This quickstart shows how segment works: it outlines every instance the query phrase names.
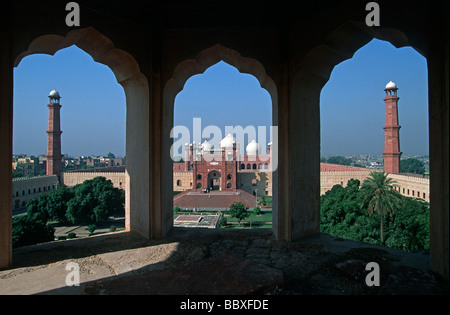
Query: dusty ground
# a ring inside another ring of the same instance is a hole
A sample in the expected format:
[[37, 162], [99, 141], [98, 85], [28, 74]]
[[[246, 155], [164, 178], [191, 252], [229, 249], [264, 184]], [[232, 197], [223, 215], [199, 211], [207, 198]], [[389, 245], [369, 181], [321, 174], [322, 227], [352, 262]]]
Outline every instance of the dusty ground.
[[[99, 280], [106, 281], [137, 274], [200, 263], [206, 259], [220, 255], [232, 254], [281, 271], [284, 277], [283, 285], [267, 293], [285, 295], [300, 294], [304, 295], [315, 294], [339, 295], [348, 294], [448, 294], [448, 283], [442, 283], [429, 269], [429, 255], [421, 253], [412, 254], [362, 243], [339, 239], [328, 235], [319, 234], [303, 240], [289, 243], [274, 241], [269, 230], [235, 231], [205, 230], [184, 228], [177, 228], [163, 241], [147, 240], [133, 233], [121, 232], [81, 239], [55, 242], [20, 248], [13, 250], [13, 267], [7, 270], [0, 271], [0, 294], [80, 294], [86, 284], [92, 284]], [[365, 283], [365, 270], [355, 275], [346, 273], [336, 267], [337, 263], [349, 261], [351, 259], [360, 261], [364, 264], [375, 260], [380, 266], [381, 287], [368, 287]], [[69, 262], [77, 262], [80, 267], [80, 286], [66, 287], [65, 280], [69, 272], [65, 269]]]

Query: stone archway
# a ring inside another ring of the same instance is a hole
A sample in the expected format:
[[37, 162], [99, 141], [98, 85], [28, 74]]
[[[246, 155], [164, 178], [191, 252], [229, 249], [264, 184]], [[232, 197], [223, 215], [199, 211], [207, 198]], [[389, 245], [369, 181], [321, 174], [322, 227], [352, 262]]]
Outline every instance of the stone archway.
[[[171, 76], [167, 81], [163, 89], [163, 117], [162, 132], [164, 136], [162, 142], [163, 154], [161, 172], [163, 172], [162, 178], [166, 178], [167, 182], [161, 188], [163, 191], [163, 209], [173, 209], [173, 203], [172, 192], [171, 190], [173, 186], [172, 161], [169, 154], [172, 141], [169, 137], [174, 118], [174, 103], [176, 95], [182, 90], [186, 82], [191, 76], [202, 73], [207, 69], [220, 61], [223, 61], [236, 68], [241, 73], [246, 73], [255, 76], [260, 83], [262, 88], [266, 89], [271, 97], [273, 118], [273, 125], [277, 127], [278, 96], [277, 87], [274, 80], [266, 73], [264, 65], [256, 59], [244, 57], [236, 51], [219, 44], [217, 44], [199, 52], [194, 58], [184, 60], [175, 67]], [[169, 230], [173, 224], [173, 212], [167, 213], [161, 215], [170, 226], [162, 229]], [[275, 132], [273, 142], [273, 159], [277, 161], [278, 140], [278, 136]], [[273, 175], [273, 186], [277, 188], [277, 174]], [[277, 213], [277, 198], [273, 203], [273, 212]], [[219, 187], [223, 190], [227, 187]]]
[[[142, 221], [134, 218], [147, 215], [149, 206], [148, 195], [142, 187], [148, 187], [148, 164], [149, 156], [147, 150], [138, 150], [148, 144], [149, 89], [147, 79], [141, 72], [138, 64], [134, 57], [123, 50], [114, 47], [113, 42], [92, 27], [88, 27], [70, 31], [64, 36], [52, 34], [42, 35], [31, 41], [27, 49], [18, 55], [12, 63], [13, 67], [18, 66], [21, 60], [26, 56], [33, 54], [41, 53], [53, 55], [59, 50], [74, 45], [88, 53], [95, 61], [106, 65], [112, 70], [119, 84], [125, 89], [127, 114], [126, 119], [126, 153], [127, 157], [126, 176], [126, 202], [125, 206], [126, 222], [126, 230], [133, 230], [145, 235], [148, 226], [140, 225]], [[6, 257], [5, 262], [1, 261], [0, 265], [10, 265], [12, 252], [10, 244], [1, 247], [9, 248], [4, 256], [2, 248], [2, 259]], [[8, 233], [8, 237], [2, 238], [2, 243], [11, 243], [11, 233]], [[133, 213], [130, 209], [140, 209], [141, 213]], [[12, 225], [9, 217], [5, 224]]]
[[[319, 182], [320, 166], [319, 162], [320, 152], [320, 93], [322, 88], [328, 80], [333, 69], [339, 63], [352, 57], [355, 52], [374, 38], [388, 41], [396, 47], [411, 46], [427, 58], [429, 83], [429, 121], [435, 121], [428, 126], [430, 139], [430, 173], [433, 174], [430, 181], [430, 215], [430, 234], [431, 268], [448, 279], [448, 225], [444, 226], [442, 222], [448, 222], [448, 212], [442, 209], [448, 209], [448, 202], [443, 199], [445, 186], [448, 191], [448, 177], [446, 182], [439, 170], [445, 169], [443, 157], [447, 155], [441, 149], [444, 145], [445, 137], [441, 136], [441, 128], [447, 124], [437, 113], [442, 106], [439, 102], [446, 98], [442, 93], [443, 82], [448, 82], [448, 75], [445, 80], [441, 69], [433, 69], [433, 65], [445, 62], [445, 57], [437, 54], [436, 59], [431, 58], [423, 51], [409, 40], [405, 33], [397, 29], [389, 28], [382, 28], [372, 29], [362, 23], [346, 22], [338, 27], [325, 38], [325, 42], [309, 51], [294, 67], [294, 75], [290, 83], [291, 94], [288, 115], [290, 130], [286, 145], [280, 143], [279, 159], [284, 159], [287, 164], [292, 160], [295, 155], [297, 163], [290, 165], [291, 177], [298, 179], [291, 187], [286, 198], [290, 203], [286, 205], [289, 212], [285, 215], [293, 221], [285, 234], [287, 239], [301, 238], [307, 230], [319, 232], [320, 225], [319, 210]], [[295, 192], [301, 188], [309, 190], [315, 197], [304, 200], [295, 201]], [[295, 139], [305, 139], [299, 146]], [[309, 123], [312, 128], [299, 128]], [[437, 85], [433, 88], [433, 81]], [[308, 152], [307, 156], [301, 152]], [[304, 117], [308, 117], [307, 123]]]

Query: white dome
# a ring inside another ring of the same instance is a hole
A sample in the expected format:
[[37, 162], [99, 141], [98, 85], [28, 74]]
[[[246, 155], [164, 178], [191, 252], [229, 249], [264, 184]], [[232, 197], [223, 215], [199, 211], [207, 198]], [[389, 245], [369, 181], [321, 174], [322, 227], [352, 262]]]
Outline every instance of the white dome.
[[246, 150], [247, 155], [255, 155], [259, 154], [260, 150], [259, 145], [254, 139], [247, 145]]
[[60, 95], [58, 91], [55, 90], [57, 89], [54, 89], [50, 92], [49, 97], [58, 98], [60, 98]]
[[235, 143], [235, 140], [233, 136], [232, 136], [230, 132], [227, 136], [220, 141], [220, 147], [223, 148], [233, 148], [233, 144]]
[[391, 81], [386, 85], [386, 89], [393, 89], [397, 88], [396, 84], [392, 81]]
[[211, 151], [212, 147], [212, 145], [206, 140], [201, 144], [201, 148], [203, 152], [207, 152], [209, 153]]

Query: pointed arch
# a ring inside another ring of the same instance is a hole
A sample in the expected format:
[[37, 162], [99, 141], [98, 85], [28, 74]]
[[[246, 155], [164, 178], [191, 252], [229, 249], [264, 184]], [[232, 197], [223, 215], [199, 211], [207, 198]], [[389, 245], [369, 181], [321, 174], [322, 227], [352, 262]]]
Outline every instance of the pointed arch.
[[126, 81], [140, 74], [140, 69], [138, 64], [134, 57], [125, 51], [115, 47], [112, 41], [92, 27], [88, 27], [70, 31], [64, 36], [53, 34], [46, 34], [38, 37], [31, 41], [26, 50], [17, 56], [14, 61], [13, 66], [17, 67], [22, 59], [27, 56], [33, 54], [43, 54], [54, 55], [57, 51], [75, 45], [90, 55], [94, 61], [101, 63], [109, 67], [113, 72], [119, 84], [124, 85]]
[[[164, 165], [162, 168], [163, 176], [170, 182], [162, 187], [165, 205], [166, 213], [162, 215], [167, 218], [166, 222], [173, 224], [173, 212], [168, 213], [168, 209], [173, 209], [172, 187], [173, 187], [172, 161], [170, 157], [170, 150], [173, 139], [170, 138], [170, 131], [174, 122], [174, 105], [176, 96], [183, 88], [187, 80], [191, 77], [198, 74], [204, 73], [207, 69], [220, 61], [223, 61], [236, 68], [239, 72], [254, 75], [259, 82], [261, 87], [268, 91], [272, 102], [272, 115], [273, 125], [277, 126], [278, 100], [277, 88], [274, 80], [266, 73], [264, 65], [256, 59], [243, 56], [235, 50], [226, 47], [220, 44], [216, 44], [206, 49], [201, 51], [193, 58], [187, 59], [178, 64], [174, 69], [171, 77], [168, 79], [163, 88], [163, 122], [162, 126], [163, 138], [163, 155], [162, 162]], [[275, 132], [273, 142], [278, 143], [277, 135]], [[276, 212], [277, 203], [275, 200], [273, 207]], [[276, 187], [277, 179], [275, 175], [273, 180]], [[277, 152], [276, 147], [273, 151]]]
[[187, 80], [194, 75], [204, 73], [207, 69], [220, 61], [223, 61], [237, 68], [238, 71], [242, 73], [250, 74], [256, 77], [262, 88], [266, 89], [269, 93], [271, 95], [273, 106], [277, 98], [277, 91], [275, 83], [266, 73], [265, 69], [262, 63], [255, 59], [241, 56], [237, 51], [226, 47], [220, 44], [217, 44], [198, 53], [195, 58], [186, 60], [177, 65], [174, 70], [172, 76], [167, 82], [165, 86], [164, 93], [165, 96], [173, 95], [175, 97], [183, 88]]
[[[94, 61], [105, 65], [111, 69], [118, 83], [123, 87], [126, 98], [126, 151], [127, 161], [125, 175], [126, 196], [125, 201], [125, 220], [126, 230], [134, 230], [146, 236], [148, 227], [140, 226], [142, 218], [148, 216], [149, 198], [144, 188], [148, 186], [149, 171], [148, 167], [149, 155], [148, 150], [140, 150], [139, 148], [148, 146], [149, 132], [149, 87], [147, 78], [140, 70], [139, 64], [133, 56], [122, 49], [116, 48], [111, 40], [99, 32], [93, 26], [70, 31], [64, 36], [53, 34], [42, 35], [31, 41], [26, 50], [19, 54], [14, 60], [13, 66], [17, 67], [25, 56], [36, 54], [46, 54], [53, 55], [60, 50], [75, 45], [90, 55]], [[131, 209], [135, 209], [133, 214]]]

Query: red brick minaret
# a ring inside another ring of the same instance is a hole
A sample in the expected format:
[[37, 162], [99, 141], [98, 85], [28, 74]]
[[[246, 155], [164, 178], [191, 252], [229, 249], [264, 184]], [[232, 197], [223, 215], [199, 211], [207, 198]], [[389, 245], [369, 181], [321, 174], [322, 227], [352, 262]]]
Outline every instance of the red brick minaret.
[[49, 95], [49, 104], [47, 105], [49, 109], [49, 114], [47, 136], [47, 152], [46, 159], [47, 157], [46, 174], [49, 175], [57, 175], [59, 180], [61, 173], [61, 163], [62, 159], [61, 150], [61, 136], [62, 132], [60, 128], [60, 107], [61, 109], [60, 100], [60, 95], [56, 90], [52, 90]]
[[395, 83], [391, 81], [385, 87], [386, 97], [384, 98], [385, 104], [385, 125], [383, 128], [385, 132], [385, 139], [383, 157], [384, 155], [384, 169], [386, 173], [400, 173], [400, 157], [402, 153], [400, 149], [399, 132], [400, 126], [398, 123], [398, 103], [399, 97], [397, 97], [397, 88]]

